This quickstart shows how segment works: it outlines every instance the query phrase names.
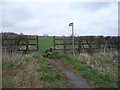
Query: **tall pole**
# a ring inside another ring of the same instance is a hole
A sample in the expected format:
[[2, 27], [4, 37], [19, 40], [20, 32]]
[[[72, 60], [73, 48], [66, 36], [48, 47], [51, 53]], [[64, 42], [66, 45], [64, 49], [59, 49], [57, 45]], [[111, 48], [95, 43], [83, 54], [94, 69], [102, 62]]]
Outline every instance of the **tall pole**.
[[75, 55], [74, 42], [74, 24], [73, 22], [72, 29], [72, 47], [73, 55]]

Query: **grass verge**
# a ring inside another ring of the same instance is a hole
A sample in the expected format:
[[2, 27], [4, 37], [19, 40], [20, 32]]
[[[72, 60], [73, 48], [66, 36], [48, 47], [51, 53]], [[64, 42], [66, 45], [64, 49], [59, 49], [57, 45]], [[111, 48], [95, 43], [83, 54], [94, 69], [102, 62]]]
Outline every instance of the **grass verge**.
[[37, 59], [36, 67], [35, 68], [36, 72], [38, 72], [39, 77], [40, 75], [39, 81], [40, 79], [41, 88], [61, 88], [62, 87], [61, 80], [61, 76], [62, 78], [61, 74], [62, 73], [60, 73], [49, 64], [41, 55], [40, 56], [38, 52], [37, 54], [35, 54], [32, 56], [36, 59]]
[[78, 72], [79, 74], [80, 75], [87, 79], [88, 79], [89, 82], [94, 84], [95, 86], [99, 88], [99, 87], [102, 88], [118, 88], [118, 55], [101, 54], [95, 54], [91, 56], [86, 54], [82, 55], [76, 56], [61, 54], [57, 54], [53, 56], [50, 56], [50, 58], [53, 58], [61, 60], [63, 63], [69, 66]]
[[58, 88], [62, 87], [61, 82], [61, 74], [52, 67], [40, 54], [35, 52], [36, 53], [24, 54], [15, 53], [13, 54], [9, 54], [7, 53], [3, 54], [2, 59], [2, 87], [5, 88]]

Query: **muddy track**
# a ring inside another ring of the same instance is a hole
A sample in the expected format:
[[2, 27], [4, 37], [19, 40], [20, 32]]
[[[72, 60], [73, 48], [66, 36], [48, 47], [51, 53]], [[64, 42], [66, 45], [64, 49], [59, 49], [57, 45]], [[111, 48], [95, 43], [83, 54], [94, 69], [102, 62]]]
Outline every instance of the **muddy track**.
[[58, 60], [53, 59], [49, 59], [47, 58], [46, 60], [57, 69], [66, 77], [67, 77], [67, 79], [66, 83], [69, 83], [70, 84], [69, 88], [94, 88], [93, 85], [91, 85], [83, 78], [79, 76], [78, 76], [73, 72], [69, 69], [68, 68], [68, 67], [62, 65], [61, 62], [56, 61]]

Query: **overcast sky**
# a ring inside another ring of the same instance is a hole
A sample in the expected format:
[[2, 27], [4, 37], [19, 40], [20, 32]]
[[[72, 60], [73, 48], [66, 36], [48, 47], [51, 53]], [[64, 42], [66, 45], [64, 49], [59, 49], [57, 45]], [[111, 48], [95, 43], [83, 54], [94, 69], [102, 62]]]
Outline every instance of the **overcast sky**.
[[50, 2], [28, 2], [8, 2], [4, 3], [1, 3], [3, 7], [2, 8], [2, 24], [3, 28], [2, 31], [7, 32], [23, 33], [26, 34], [41, 35], [45, 34], [52, 35], [71, 35], [71, 27], [69, 27], [69, 23], [74, 22], [74, 25], [75, 35], [83, 36], [84, 35], [99, 35], [110, 36], [114, 36], [118, 35], [118, 4], [117, 2], [111, 3], [113, 2]]

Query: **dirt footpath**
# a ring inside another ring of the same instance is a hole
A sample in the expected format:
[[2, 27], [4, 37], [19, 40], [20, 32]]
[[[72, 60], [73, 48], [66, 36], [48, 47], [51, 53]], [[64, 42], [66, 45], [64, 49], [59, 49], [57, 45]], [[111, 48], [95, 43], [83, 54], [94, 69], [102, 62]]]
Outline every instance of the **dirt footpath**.
[[62, 63], [57, 61], [58, 60], [52, 59], [45, 59], [57, 69], [66, 77], [67, 77], [67, 82], [65, 82], [70, 84], [69, 88], [94, 88], [92, 85], [88, 84], [88, 83], [85, 79], [81, 77], [76, 75], [75, 73], [68, 69], [68, 67], [62, 65]]

